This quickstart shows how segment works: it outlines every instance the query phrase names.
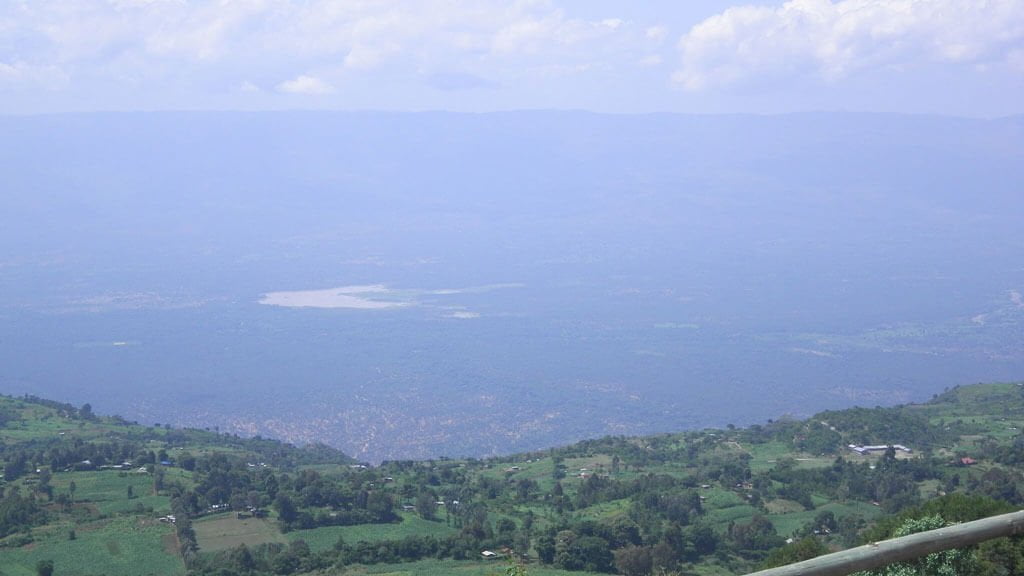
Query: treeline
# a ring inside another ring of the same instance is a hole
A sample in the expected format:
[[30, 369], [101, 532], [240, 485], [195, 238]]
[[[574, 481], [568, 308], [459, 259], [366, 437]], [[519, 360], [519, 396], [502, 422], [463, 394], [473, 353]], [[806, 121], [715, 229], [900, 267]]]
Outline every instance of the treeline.
[[22, 495], [19, 489], [15, 488], [0, 489], [0, 539], [17, 532], [26, 532], [33, 526], [44, 523], [48, 516], [32, 495]]
[[[856, 514], [838, 515], [818, 507], [821, 502], [873, 502], [884, 512], [936, 513], [921, 502], [931, 495], [953, 494], [940, 511], [949, 522], [1007, 505], [1024, 504], [1024, 479], [1015, 467], [1024, 459], [1024, 437], [1019, 432], [1011, 441], [975, 435], [971, 456], [988, 460], [980, 467], [964, 453], [937, 457], [930, 447], [950, 445], [974, 425], [957, 420], [937, 424], [910, 408], [875, 408], [822, 413], [807, 421], [778, 420], [764, 425], [637, 438], [609, 437], [518, 457], [490, 460], [387, 462], [377, 468], [355, 465], [322, 472], [301, 464], [352, 462], [333, 459], [331, 449], [300, 449], [265, 439], [244, 439], [212, 432], [114, 425], [103, 437], [89, 441], [72, 437], [36, 438], [0, 449], [9, 481], [30, 475], [31, 494], [8, 488], [0, 500], [0, 537], [25, 531], [48, 520], [42, 503], [54, 500], [50, 472], [130, 461], [151, 471], [155, 491], [169, 496], [181, 554], [192, 574], [295, 574], [354, 564], [396, 563], [430, 558], [479, 559], [482, 549], [518, 557], [529, 556], [556, 568], [641, 576], [661, 571], [679, 571], [709, 560], [733, 572], [744, 572], [759, 564], [800, 560], [834, 547], [855, 545], [865, 533], [866, 521]], [[302, 542], [238, 548], [214, 554], [201, 552], [192, 523], [203, 515], [226, 510], [242, 515], [271, 516], [284, 532], [321, 527], [402, 521], [402, 508], [447, 529], [439, 533], [376, 542], [337, 542], [331, 549], [313, 552]], [[780, 456], [771, 468], [751, 469], [750, 447], [771, 442], [789, 447], [793, 453], [834, 454], [830, 465], [804, 469], [792, 456]], [[778, 501], [814, 512], [806, 523], [791, 534], [778, 534], [768, 508]], [[726, 525], [708, 519], [704, 496], [713, 494], [743, 507], [744, 516]], [[906, 444], [918, 451], [914, 458], [901, 458], [892, 447], [879, 457], [858, 455], [844, 449], [847, 443]], [[161, 461], [190, 471], [187, 481], [170, 480]], [[593, 459], [592, 469], [569, 470], [572, 459]], [[214, 451], [193, 453], [198, 439]], [[965, 492], [984, 500], [956, 500]], [[1020, 552], [1014, 547], [993, 549], [1007, 554]], [[9, 409], [6, 419], [18, 420], [17, 410]], [[230, 447], [233, 453], [217, 452], [216, 446]], [[55, 404], [62, 414], [74, 407]], [[1009, 559], [998, 566], [1017, 566]]]

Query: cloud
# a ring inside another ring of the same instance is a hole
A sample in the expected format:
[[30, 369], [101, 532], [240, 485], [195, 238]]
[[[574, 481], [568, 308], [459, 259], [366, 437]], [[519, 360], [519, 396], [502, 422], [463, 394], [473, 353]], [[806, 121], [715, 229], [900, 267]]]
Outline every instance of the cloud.
[[22, 61], [7, 63], [0, 61], [0, 87], [6, 86], [23, 86], [28, 85], [42, 87], [52, 90], [64, 89], [69, 84], [69, 79], [62, 69], [54, 65], [32, 65]]
[[331, 85], [316, 77], [305, 75], [301, 75], [293, 79], [283, 82], [277, 85], [278, 91], [293, 94], [318, 95], [323, 95], [333, 93], [334, 89]]
[[645, 37], [656, 44], [661, 44], [667, 36], [668, 32], [667, 28], [661, 25], [649, 27], [645, 30]]
[[86, 86], [134, 95], [177, 92], [177, 86], [216, 95], [241, 86], [275, 86], [279, 93], [331, 94], [334, 87], [361, 79], [379, 81], [390, 88], [425, 83], [445, 91], [475, 86], [516, 86], [549, 76], [551, 70], [593, 71], [629, 66], [650, 53], [651, 41], [644, 26], [608, 13], [599, 18], [581, 18], [565, 12], [554, 0], [445, 0], [338, 2], [334, 0], [240, 0], [229, 2], [190, 2], [182, 0], [49, 0], [45, 2], [0, 2], [0, 52], [17, 55], [21, 63], [5, 61], [0, 81], [8, 84], [28, 77], [27, 70], [64, 70], [69, 88]]
[[479, 57], [511, 53], [544, 53], [556, 58], [565, 56], [568, 48], [593, 52], [600, 47], [600, 41], [631, 27], [621, 18], [590, 20], [569, 17], [548, 2], [488, 0], [422, 0], [414, 3], [377, 0], [338, 2], [331, 0], [253, 0], [214, 3], [167, 0], [54, 0], [43, 3], [6, 3], [0, 6], [0, 45], [11, 42], [13, 36], [32, 39], [15, 47], [34, 58], [101, 65], [126, 53], [143, 60], [166, 58], [197, 64], [225, 62], [253, 66], [286, 61], [327, 62], [358, 70], [373, 69], [396, 59], [422, 64], [453, 53]]
[[638, 64], [643, 67], [653, 67], [661, 65], [664, 62], [661, 56], [657, 54], [652, 54], [644, 57], [639, 60]]
[[744, 6], [730, 8], [697, 24], [678, 41], [680, 63], [672, 78], [675, 85], [693, 91], [762, 79], [811, 76], [830, 83], [867, 70], [900, 70], [932, 65], [963, 65], [981, 68], [999, 66], [1012, 70], [1024, 35], [1024, 3], [1017, 0], [991, 0], [984, 2], [969, 0], [839, 0], [792, 0], [778, 7]]

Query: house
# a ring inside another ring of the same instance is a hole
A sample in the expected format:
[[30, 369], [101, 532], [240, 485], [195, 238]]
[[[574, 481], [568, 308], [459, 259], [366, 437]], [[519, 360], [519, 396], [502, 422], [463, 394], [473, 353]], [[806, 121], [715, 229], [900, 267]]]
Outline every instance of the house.
[[489, 560], [498, 558], [499, 556], [498, 554], [492, 551], [488, 550], [484, 550], [481, 552], [481, 556], [485, 559]]
[[911, 449], [901, 444], [883, 445], [868, 445], [864, 446], [852, 444], [848, 444], [849, 449], [862, 455], [866, 455], [877, 452], [885, 452], [891, 446], [894, 450], [906, 453], [912, 453]]
[[969, 457], [964, 457], [959, 459], [959, 464], [963, 466], [969, 466], [974, 465], [978, 462], [974, 459]]

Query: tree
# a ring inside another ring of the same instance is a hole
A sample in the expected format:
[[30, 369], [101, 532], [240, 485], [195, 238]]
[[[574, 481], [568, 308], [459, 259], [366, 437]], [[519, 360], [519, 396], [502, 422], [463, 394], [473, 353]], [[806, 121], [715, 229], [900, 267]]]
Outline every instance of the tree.
[[437, 506], [436, 501], [436, 496], [428, 491], [424, 490], [418, 494], [415, 505], [417, 513], [425, 520], [434, 520], [436, 516], [436, 510]]
[[[911, 561], [894, 563], [871, 571], [856, 573], [856, 576], [917, 576], [923, 574], [931, 576], [970, 576], [979, 573], [979, 565], [974, 551], [965, 549], [953, 549], [931, 554]], [[894, 531], [893, 537], [900, 537], [912, 534], [941, 528], [947, 525], [941, 516], [934, 515], [915, 519], [908, 519]]]
[[514, 558], [509, 558], [508, 563], [503, 574], [506, 576], [527, 576], [527, 570], [523, 562]]
[[828, 548], [817, 538], [813, 536], [809, 536], [797, 542], [783, 546], [772, 551], [762, 564], [760, 568], [764, 569], [791, 564], [813, 558], [828, 553]]
[[189, 452], [182, 452], [179, 456], [178, 461], [179, 465], [185, 470], [190, 471], [194, 471], [196, 464], [196, 457]]
[[295, 521], [298, 517], [298, 511], [296, 506], [290, 497], [283, 492], [279, 492], [274, 502], [274, 507], [278, 514], [279, 520], [287, 526]]
[[577, 539], [572, 547], [573, 558], [580, 563], [582, 570], [594, 572], [613, 572], [614, 558], [607, 541], [597, 536], [584, 536]]
[[54, 569], [54, 565], [53, 560], [39, 560], [36, 565], [36, 571], [38, 576], [52, 576]]
[[26, 472], [27, 458], [25, 454], [21, 452], [15, 452], [12, 456], [8, 457], [4, 467], [4, 480], [11, 483]]
[[538, 556], [542, 563], [547, 564], [552, 564], [556, 553], [556, 543], [555, 534], [550, 531], [548, 531], [539, 538], [537, 542], [536, 549]]
[[653, 566], [650, 548], [631, 545], [614, 551], [614, 563], [617, 570], [625, 576], [646, 576], [651, 573]]
[[231, 551], [229, 560], [230, 564], [240, 572], [246, 573], [252, 571], [255, 566], [255, 561], [247, 546], [243, 543]]
[[760, 514], [756, 514], [747, 524], [733, 524], [729, 529], [729, 535], [738, 550], [768, 550], [783, 544], [783, 539], [777, 535], [775, 528], [767, 518]]

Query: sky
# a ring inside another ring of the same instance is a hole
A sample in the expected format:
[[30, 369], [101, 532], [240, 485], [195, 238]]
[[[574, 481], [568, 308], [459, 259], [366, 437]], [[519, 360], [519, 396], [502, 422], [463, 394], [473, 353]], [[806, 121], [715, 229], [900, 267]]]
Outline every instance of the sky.
[[716, 0], [646, 0], [642, 2], [599, 0], [0, 0], [0, 114], [22, 114], [109, 110], [272, 110], [277, 109], [494, 111], [532, 109], [577, 109], [601, 112], [776, 113], [835, 110], [993, 117], [1024, 113], [1024, 0], [811, 0], [735, 2]]

